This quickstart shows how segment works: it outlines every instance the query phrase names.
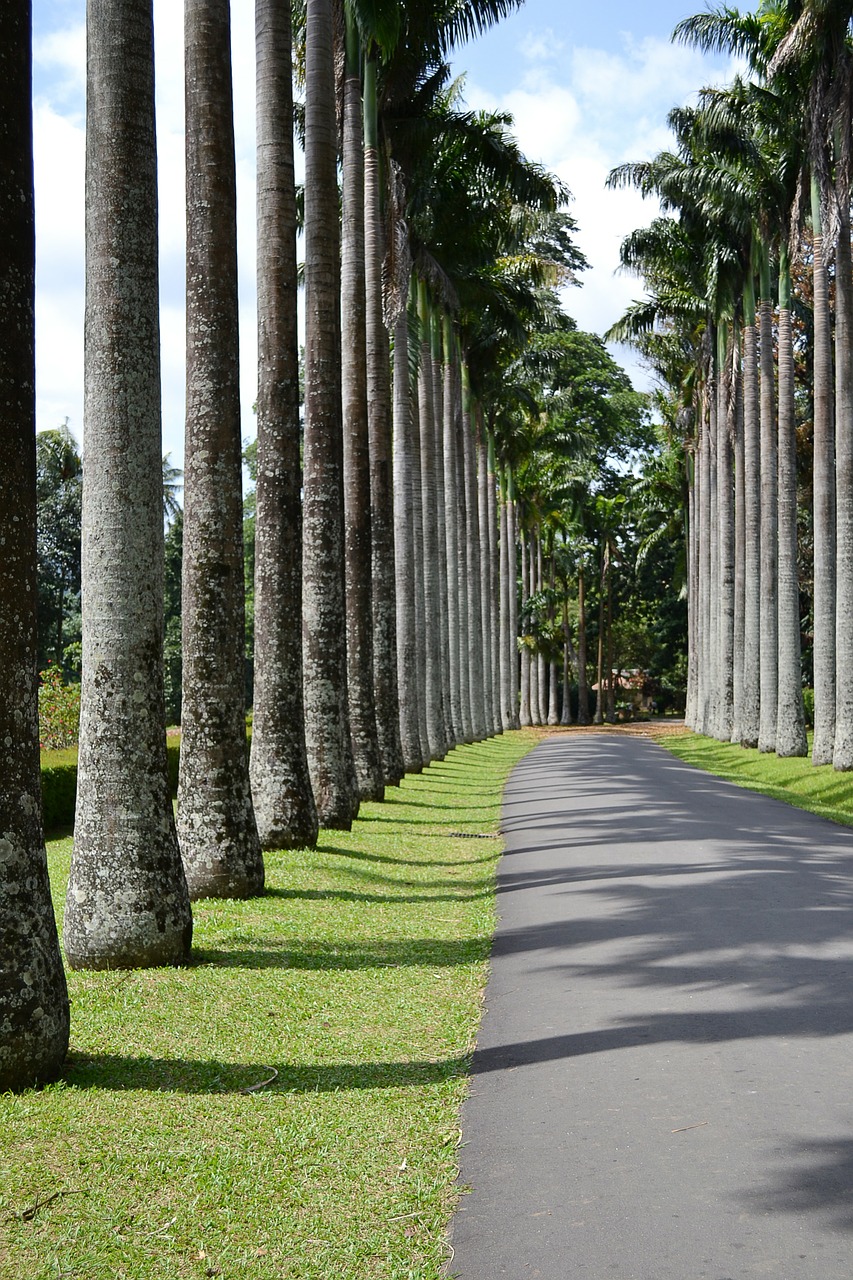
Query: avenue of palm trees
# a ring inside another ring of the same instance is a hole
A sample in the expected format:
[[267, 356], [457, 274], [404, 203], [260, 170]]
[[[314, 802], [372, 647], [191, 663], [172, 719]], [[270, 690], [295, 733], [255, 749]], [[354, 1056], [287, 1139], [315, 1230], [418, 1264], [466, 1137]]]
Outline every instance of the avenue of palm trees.
[[[569, 412], [577, 355], [602, 367], [594, 393], [617, 451], [643, 418], [642, 403], [596, 339], [576, 333], [556, 294], [583, 267], [561, 183], [518, 151], [507, 116], [467, 112], [449, 75], [449, 51], [514, 8], [514, 0], [474, 0], [413, 6], [315, 0], [291, 6], [257, 0], [258, 441], [255, 503], [254, 696], [251, 749], [246, 744], [234, 149], [229, 0], [188, 0], [185, 9], [187, 209], [187, 398], [182, 590], [182, 739], [176, 820], [167, 777], [163, 667], [164, 573], [152, 0], [89, 0], [86, 185], [85, 458], [83, 470], [81, 710], [75, 838], [63, 929], [67, 965], [92, 969], [185, 963], [192, 947], [192, 898], [250, 896], [264, 892], [263, 850], [313, 846], [320, 828], [349, 828], [360, 804], [463, 743], [558, 715], [559, 658], [519, 648], [518, 546], [523, 554], [526, 609], [535, 599], [571, 662], [571, 633], [555, 602], [575, 574], [554, 493], [584, 483], [576, 457], [583, 440], [588, 476], [602, 424], [588, 407]], [[40, 803], [37, 698], [33, 285], [34, 274], [30, 3], [16, 0], [2, 22], [4, 121], [0, 206], [7, 253], [2, 346], [14, 499], [0, 513], [4, 756], [13, 761], [0, 788], [0, 921], [4, 974], [0, 995], [0, 1090], [55, 1076], [68, 1047], [69, 1007], [48, 886]], [[302, 395], [297, 327], [297, 232], [304, 227], [305, 352]], [[294, 187], [294, 120], [305, 151], [305, 191]]]
[[[561, 183], [518, 151], [508, 116], [467, 111], [449, 74], [450, 50], [507, 14], [517, 0], [256, 2], [258, 366], [252, 737], [246, 746], [234, 153], [229, 0], [186, 0], [187, 402], [182, 600], [182, 739], [176, 820], [167, 778], [163, 668], [163, 520], [152, 0], [88, 0], [85, 399], [82, 541], [82, 692], [75, 839], [62, 939], [69, 967], [112, 968], [185, 963], [192, 947], [192, 899], [263, 893], [263, 850], [313, 847], [322, 828], [350, 828], [360, 805], [462, 744], [523, 725], [613, 719], [619, 694], [614, 673], [643, 651], [619, 610], [630, 575], [632, 626], [648, 638], [670, 625], [658, 594], [683, 581], [688, 604], [687, 721], [699, 731], [788, 756], [807, 752], [803, 683], [814, 684], [814, 761], [853, 769], [853, 443], [853, 281], [850, 258], [851, 2], [766, 0], [753, 15], [718, 9], [681, 23], [676, 38], [742, 54], [749, 74], [671, 115], [674, 150], [610, 175], [661, 198], [662, 215], [623, 244], [623, 265], [642, 276], [648, 293], [611, 331], [637, 345], [660, 379], [659, 425], [597, 337], [577, 331], [557, 293], [584, 268]], [[6, 243], [0, 374], [9, 422], [11, 497], [0, 510], [0, 716], [7, 760], [0, 788], [0, 941], [5, 969], [0, 991], [0, 1090], [51, 1078], [62, 1068], [70, 1027], [64, 975], [49, 894], [40, 801], [37, 707], [34, 275], [30, 0], [15, 0], [1, 22], [0, 220]], [[304, 367], [297, 332], [297, 233], [304, 231]], [[294, 131], [305, 149], [305, 188], [294, 185]]]
[[611, 174], [611, 184], [632, 184], [661, 199], [662, 216], [624, 241], [623, 264], [643, 277], [651, 299], [633, 308], [611, 332], [638, 344], [668, 386], [674, 414], [678, 414], [690, 482], [690, 591], [688, 723], [701, 732], [785, 756], [808, 754], [803, 689], [813, 685], [814, 763], [853, 769], [851, 666], [853, 638], [853, 399], [850, 227], [851, 60], [849, 4], [763, 0], [752, 14], [721, 6], [680, 23], [673, 38], [707, 49], [738, 53], [748, 69], [728, 87], [702, 90], [696, 107], [671, 112], [674, 147], [649, 161], [625, 166]]

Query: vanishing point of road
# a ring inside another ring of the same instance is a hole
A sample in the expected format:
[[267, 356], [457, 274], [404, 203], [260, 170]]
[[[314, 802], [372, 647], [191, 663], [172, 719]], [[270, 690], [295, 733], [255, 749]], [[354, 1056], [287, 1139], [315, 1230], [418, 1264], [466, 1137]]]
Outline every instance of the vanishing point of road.
[[470, 1186], [454, 1222], [449, 1274], [465, 1280], [733, 1280], [765, 1276], [791, 1280], [850, 1280], [853, 1275], [853, 832], [697, 771], [651, 742], [635, 737], [602, 734], [548, 738], [515, 769], [504, 795], [505, 848], [498, 879], [499, 923], [469, 1099], [463, 1113], [462, 1184]]

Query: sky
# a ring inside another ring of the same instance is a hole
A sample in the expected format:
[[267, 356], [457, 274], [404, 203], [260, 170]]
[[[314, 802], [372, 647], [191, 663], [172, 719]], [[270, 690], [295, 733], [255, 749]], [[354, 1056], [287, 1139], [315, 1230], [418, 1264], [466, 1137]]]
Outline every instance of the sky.
[[[610, 168], [624, 161], [645, 159], [669, 144], [666, 113], [705, 84], [727, 81], [734, 68], [724, 56], [708, 58], [668, 40], [677, 20], [704, 7], [701, 0], [597, 0], [527, 0], [521, 9], [493, 30], [457, 51], [453, 72], [465, 75], [465, 97], [469, 107], [510, 111], [523, 153], [557, 173], [573, 192], [572, 213], [579, 226], [577, 241], [591, 264], [580, 287], [566, 291], [565, 307], [583, 329], [602, 334], [640, 292], [640, 282], [617, 271], [621, 238], [656, 215], [657, 205], [632, 192], [606, 191], [604, 184]], [[84, 174], [85, 0], [40, 0], [34, 7], [34, 124], [36, 180], [37, 284], [36, 311], [37, 425], [40, 430], [68, 423], [79, 442], [83, 438]], [[154, 0], [160, 204], [161, 326], [164, 448], [179, 467], [183, 457], [184, 373], [184, 211], [182, 5], [175, 0]], [[242, 428], [244, 439], [255, 435], [252, 407], [256, 393], [254, 187], [254, 25], [252, 0], [231, 0], [238, 191], [238, 245], [240, 288]], [[640, 389], [649, 385], [627, 349], [613, 349]]]

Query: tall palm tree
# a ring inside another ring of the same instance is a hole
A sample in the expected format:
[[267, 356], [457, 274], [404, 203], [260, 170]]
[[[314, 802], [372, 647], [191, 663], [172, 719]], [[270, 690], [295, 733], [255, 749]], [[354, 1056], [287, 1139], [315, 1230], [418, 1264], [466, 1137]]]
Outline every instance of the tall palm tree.
[[394, 543], [391, 380], [389, 357], [389, 335], [383, 312], [382, 267], [385, 255], [385, 240], [379, 148], [379, 125], [377, 91], [377, 52], [373, 44], [367, 46], [364, 71], [364, 149], [366, 340], [372, 554], [374, 688], [377, 734], [386, 785], [396, 785], [405, 772], [400, 737], [396, 634], [396, 586]]
[[0, 22], [0, 113], [5, 124], [0, 134], [0, 220], [5, 249], [0, 279], [4, 305], [0, 321], [0, 385], [6, 425], [6, 469], [0, 500], [0, 736], [6, 745], [0, 790], [0, 829], [3, 833], [3, 857], [0, 863], [0, 926], [4, 975], [0, 990], [0, 1091], [23, 1088], [51, 1078], [60, 1070], [69, 1041], [69, 1005], [50, 893], [41, 814], [41, 788], [37, 700], [35, 364], [34, 302], [35, 284], [35, 234], [32, 139], [31, 10], [28, 2], [11, 7]]
[[256, 0], [258, 287], [258, 365], [254, 641], [254, 697], [250, 771], [254, 808], [262, 848], [314, 846], [319, 824], [308, 769], [304, 724], [301, 620], [302, 613], [301, 480], [297, 311], [296, 210], [294, 171], [291, 11], [276, 0]]
[[381, 800], [385, 791], [377, 730], [374, 692], [371, 500], [367, 383], [367, 356], [364, 222], [365, 212], [363, 110], [361, 87], [361, 50], [356, 23], [350, 8], [346, 8], [345, 63], [343, 85], [343, 154], [341, 288], [342, 339], [343, 441], [347, 679], [352, 747], [360, 797], [367, 800]]
[[251, 797], [245, 723], [244, 634], [244, 578], [242, 532], [242, 457], [240, 422], [236, 206], [229, 0], [187, 0], [185, 7], [187, 195], [187, 386], [182, 597], [183, 662], [182, 733], [178, 791], [178, 834], [191, 897], [248, 897], [263, 892], [264, 867]]
[[342, 475], [342, 420], [339, 351], [339, 243], [333, 16], [331, 0], [307, 0], [305, 48], [305, 295], [306, 309], [303, 570], [305, 712], [309, 767], [321, 826], [349, 829], [359, 807], [350, 736], [347, 683], [343, 574]]
[[151, 0], [93, 0], [87, 11], [87, 162], [85, 370], [85, 423], [87, 458], [83, 490], [83, 662], [75, 840], [66, 903], [64, 941], [68, 963], [74, 968], [123, 968], [183, 963], [189, 955], [193, 927], [188, 892], [177, 841], [168, 786], [163, 685], [163, 539], [153, 55]]

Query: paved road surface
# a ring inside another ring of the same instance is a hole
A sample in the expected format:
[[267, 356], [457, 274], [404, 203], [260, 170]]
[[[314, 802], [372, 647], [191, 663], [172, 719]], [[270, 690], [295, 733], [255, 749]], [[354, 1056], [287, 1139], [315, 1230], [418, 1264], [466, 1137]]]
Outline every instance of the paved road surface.
[[472, 1187], [454, 1221], [452, 1274], [467, 1280], [610, 1280], [729, 1280], [767, 1276], [793, 1280], [853, 1279], [853, 832], [692, 770], [649, 741], [626, 736], [578, 736], [546, 740], [515, 769], [506, 791], [503, 818], [507, 847], [499, 878], [500, 921], [469, 1100], [463, 1113], [462, 1183]]

